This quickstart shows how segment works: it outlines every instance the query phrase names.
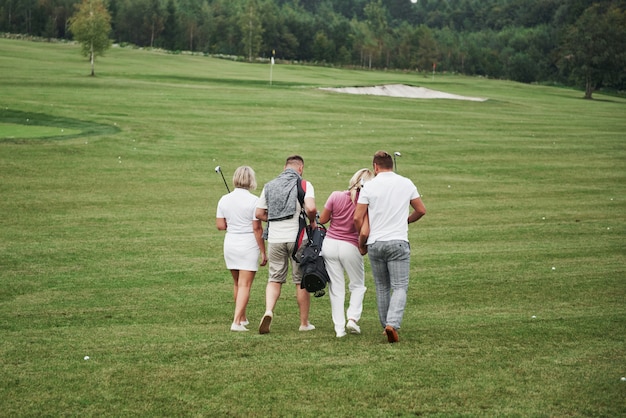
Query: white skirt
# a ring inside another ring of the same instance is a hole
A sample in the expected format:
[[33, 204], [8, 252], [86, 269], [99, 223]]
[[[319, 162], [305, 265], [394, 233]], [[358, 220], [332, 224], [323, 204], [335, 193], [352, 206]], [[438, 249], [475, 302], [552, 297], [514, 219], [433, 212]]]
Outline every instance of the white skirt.
[[226, 233], [224, 241], [224, 259], [229, 270], [258, 271], [259, 259], [260, 251], [254, 233], [236, 234]]

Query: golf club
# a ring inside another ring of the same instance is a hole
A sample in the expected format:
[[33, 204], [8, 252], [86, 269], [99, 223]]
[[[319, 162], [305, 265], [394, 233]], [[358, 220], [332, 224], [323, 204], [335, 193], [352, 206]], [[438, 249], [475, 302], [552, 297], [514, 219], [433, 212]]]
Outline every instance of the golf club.
[[223, 173], [220, 166], [218, 166], [215, 168], [215, 172], [221, 174], [223, 180], [228, 192], [230, 193], [230, 190], [228, 185], [226, 181]]
[[401, 157], [401, 153], [397, 151], [395, 152], [394, 153], [394, 171], [398, 172], [397, 171], [397, 168], [396, 157]]

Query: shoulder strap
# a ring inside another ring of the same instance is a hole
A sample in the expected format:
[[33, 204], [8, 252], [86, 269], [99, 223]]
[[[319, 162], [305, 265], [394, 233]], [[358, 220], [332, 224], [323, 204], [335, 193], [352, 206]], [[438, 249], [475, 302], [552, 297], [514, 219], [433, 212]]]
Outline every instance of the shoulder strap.
[[301, 180], [301, 181], [297, 183], [297, 190], [298, 200], [301, 206], [302, 210], [304, 210], [304, 200], [306, 193], [306, 180], [302, 179]]
[[298, 200], [300, 204], [301, 208], [300, 214], [298, 215], [299, 219], [299, 229], [298, 233], [292, 254], [292, 258], [296, 261], [299, 262], [296, 255], [303, 241], [305, 233], [307, 230], [307, 220], [306, 211], [304, 205], [304, 200], [306, 192], [306, 180], [303, 179], [297, 183], [297, 190]]

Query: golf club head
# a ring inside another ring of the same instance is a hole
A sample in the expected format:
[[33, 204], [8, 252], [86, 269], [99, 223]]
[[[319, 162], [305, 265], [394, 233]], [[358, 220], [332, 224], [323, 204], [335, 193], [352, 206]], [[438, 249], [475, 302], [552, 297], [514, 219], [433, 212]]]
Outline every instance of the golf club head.
[[218, 166], [215, 168], [215, 172], [217, 173], [221, 172], [221, 168], [222, 167]]
[[394, 151], [394, 155], [400, 157], [401, 155], [401, 153], [396, 151], [395, 153]]

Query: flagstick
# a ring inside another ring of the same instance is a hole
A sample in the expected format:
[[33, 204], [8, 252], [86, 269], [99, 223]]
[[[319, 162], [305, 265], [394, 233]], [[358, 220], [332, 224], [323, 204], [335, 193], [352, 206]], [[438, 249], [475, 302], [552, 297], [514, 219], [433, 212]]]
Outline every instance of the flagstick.
[[270, 87], [272, 84], [272, 80], [273, 64], [273, 59], [272, 57], [272, 62], [270, 68]]
[[273, 68], [275, 61], [274, 57], [275, 53], [275, 50], [272, 50], [271, 62], [270, 71], [270, 87], [272, 84]]

